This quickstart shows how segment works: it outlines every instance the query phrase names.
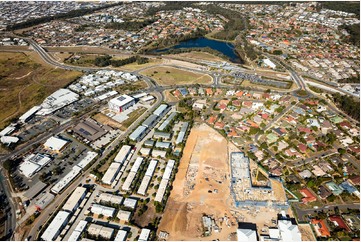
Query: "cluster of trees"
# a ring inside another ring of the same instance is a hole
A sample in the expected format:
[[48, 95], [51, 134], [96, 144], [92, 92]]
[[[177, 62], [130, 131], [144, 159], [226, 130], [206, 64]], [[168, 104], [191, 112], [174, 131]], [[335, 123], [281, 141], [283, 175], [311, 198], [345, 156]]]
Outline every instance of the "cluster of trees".
[[96, 11], [123, 4], [122, 2], [118, 2], [120, 3], [109, 4], [102, 6], [94, 8], [88, 9], [82, 9], [72, 10], [66, 13], [63, 13], [57, 14], [53, 16], [48, 16], [32, 19], [12, 25], [7, 26], [7, 31], [10, 31], [29, 27], [59, 19], [64, 19], [77, 17], [85, 15], [90, 14]]
[[350, 77], [346, 79], [339, 80], [338, 82], [341, 83], [360, 83], [360, 77], [358, 74], [356, 77], [352, 76], [354, 77]]
[[173, 54], [188, 53], [193, 51], [202, 52], [206, 52], [220, 57], [226, 59], [228, 59], [229, 58], [220, 52], [209, 47], [200, 47], [198, 48], [182, 48], [174, 49], [172, 48], [165, 51], [163, 51], [155, 53], [156, 54]]
[[219, 14], [223, 16], [229, 20], [224, 26], [224, 30], [223, 30], [219, 32], [212, 36], [218, 39], [229, 40], [233, 40], [237, 37], [236, 36], [240, 34], [240, 32], [246, 30], [248, 24], [247, 20], [244, 15], [239, 12], [219, 7], [212, 4], [208, 4], [210, 5], [201, 6], [200, 8], [205, 10], [209, 13], [214, 15]]
[[152, 18], [141, 21], [125, 21], [121, 23], [115, 22], [109, 23], [105, 25], [105, 28], [110, 29], [120, 29], [128, 31], [138, 31], [146, 26], [151, 24], [158, 20], [154, 18]]
[[347, 114], [356, 120], [360, 121], [360, 103], [359, 101], [355, 101], [355, 99], [351, 97], [346, 95], [342, 95], [339, 93], [334, 93], [332, 96], [335, 103], [338, 104], [339, 108], [340, 108]]
[[128, 58], [119, 60], [112, 60], [112, 57], [108, 55], [104, 56], [97, 57], [95, 58], [94, 63], [96, 66], [103, 67], [111, 65], [115, 67], [117, 67], [132, 63], [136, 62], [138, 64], [144, 64], [149, 62], [149, 59], [144, 57], [136, 56], [132, 56]]
[[349, 41], [353, 44], [359, 47], [360, 45], [360, 24], [356, 24], [352, 25], [347, 25], [343, 27], [350, 35], [349, 37]]
[[158, 11], [165, 11], [180, 10], [184, 8], [185, 7], [191, 7], [193, 4], [193, 2], [186, 2], [179, 1], [175, 2], [165, 2], [165, 5], [157, 7], [151, 7], [147, 10], [146, 15], [150, 16], [154, 16]]

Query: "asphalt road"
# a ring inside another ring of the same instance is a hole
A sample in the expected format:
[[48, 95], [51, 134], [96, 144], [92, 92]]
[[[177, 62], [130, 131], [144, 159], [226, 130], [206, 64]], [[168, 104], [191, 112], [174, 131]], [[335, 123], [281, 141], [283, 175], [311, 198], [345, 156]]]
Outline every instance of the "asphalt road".
[[329, 209], [333, 209], [336, 207], [337, 207], [341, 210], [347, 210], [347, 208], [354, 209], [358, 209], [360, 208], [360, 204], [359, 203], [357, 204], [349, 204], [333, 205], [329, 205], [317, 208], [307, 209], [300, 209], [297, 205], [295, 206], [294, 207], [297, 214], [297, 218], [298, 216], [299, 220], [303, 220], [304, 216], [317, 213], [319, 211], [323, 211], [327, 212]]

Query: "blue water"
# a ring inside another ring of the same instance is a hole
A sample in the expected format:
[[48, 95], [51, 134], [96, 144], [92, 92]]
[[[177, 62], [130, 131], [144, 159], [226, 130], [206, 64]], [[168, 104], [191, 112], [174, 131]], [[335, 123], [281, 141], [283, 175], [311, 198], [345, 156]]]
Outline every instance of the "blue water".
[[231, 62], [238, 63], [243, 63], [242, 59], [236, 54], [234, 45], [230, 43], [215, 40], [204, 38], [206, 37], [199, 37], [199, 38], [183, 41], [176, 45], [169, 48], [155, 50], [155, 52], [163, 52], [171, 49], [188, 48], [199, 48], [208, 47], [215, 50], [220, 52], [229, 58]]

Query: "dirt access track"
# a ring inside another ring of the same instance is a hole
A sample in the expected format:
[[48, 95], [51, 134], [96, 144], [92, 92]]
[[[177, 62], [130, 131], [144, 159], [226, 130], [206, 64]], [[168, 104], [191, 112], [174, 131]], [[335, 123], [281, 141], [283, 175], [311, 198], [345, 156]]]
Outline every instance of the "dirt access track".
[[[228, 240], [232, 237], [231, 234], [236, 232], [237, 226], [236, 220], [231, 216], [230, 209], [231, 200], [229, 187], [230, 183], [229, 176], [229, 168], [228, 145], [227, 140], [212, 128], [205, 124], [198, 124], [192, 129], [186, 144], [180, 164], [164, 214], [157, 232], [164, 231], [170, 234], [166, 240]], [[202, 217], [204, 214], [212, 216], [219, 227], [219, 232], [212, 230], [211, 236], [203, 237], [203, 232]]]

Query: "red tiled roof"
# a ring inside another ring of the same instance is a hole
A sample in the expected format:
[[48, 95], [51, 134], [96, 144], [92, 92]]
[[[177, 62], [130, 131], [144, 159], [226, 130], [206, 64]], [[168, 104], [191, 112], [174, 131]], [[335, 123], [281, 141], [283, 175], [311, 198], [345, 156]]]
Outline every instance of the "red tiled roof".
[[311, 222], [313, 224], [318, 226], [319, 227], [318, 230], [320, 232], [321, 236], [328, 237], [330, 236], [330, 232], [327, 227], [325, 221], [323, 220], [312, 219]]
[[351, 231], [350, 228], [349, 228], [341, 217], [336, 215], [332, 215], [334, 216], [330, 216], [329, 219], [330, 221], [338, 223], [337, 224], [337, 226], [343, 229], [344, 229], [349, 232]]
[[209, 118], [208, 123], [210, 124], [214, 124], [217, 118], [216, 116], [212, 116], [210, 117]]
[[315, 201], [318, 199], [306, 188], [302, 188], [304, 189], [300, 189], [300, 193], [305, 197], [303, 198], [302, 199], [303, 203], [306, 203]]

